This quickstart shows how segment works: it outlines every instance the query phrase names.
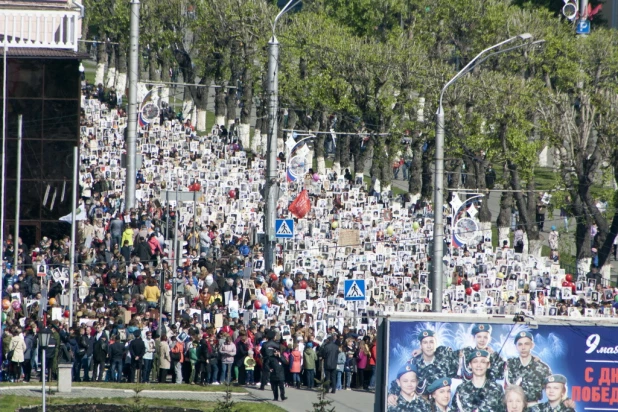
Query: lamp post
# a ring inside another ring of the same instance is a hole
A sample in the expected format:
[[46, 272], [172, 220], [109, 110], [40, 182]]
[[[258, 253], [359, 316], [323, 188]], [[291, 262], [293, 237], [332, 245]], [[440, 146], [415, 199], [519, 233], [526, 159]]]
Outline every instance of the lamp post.
[[38, 339], [39, 337], [39, 344], [42, 350], [42, 369], [41, 373], [42, 381], [42, 411], [45, 412], [46, 410], [46, 389], [45, 385], [46, 361], [46, 350], [48, 347], [51, 336], [51, 332], [48, 328], [44, 328], [39, 331]]
[[[443, 213], [443, 185], [444, 163], [444, 112], [442, 102], [444, 94], [447, 88], [457, 80], [472, 69], [476, 63], [480, 63], [485, 60], [478, 61], [485, 53], [498, 48], [506, 44], [519, 39], [527, 40], [533, 37], [530, 33], [525, 33], [518, 36], [513, 37], [503, 41], [483, 50], [475, 57], [449, 81], [443, 87], [440, 94], [439, 104], [436, 116], [435, 161], [435, 180], [433, 206], [434, 212], [434, 224], [433, 233], [434, 237], [433, 252], [433, 265], [434, 271], [432, 279], [432, 310], [435, 312], [442, 312], [443, 288], [444, 284], [443, 272], [444, 240]], [[526, 43], [515, 47], [493, 53], [492, 55], [530, 45]]]
[[267, 91], [269, 95], [269, 103], [268, 118], [269, 120], [268, 131], [266, 180], [264, 193], [265, 201], [264, 227], [265, 237], [265, 246], [264, 250], [265, 266], [265, 270], [271, 270], [275, 262], [275, 232], [277, 184], [278, 171], [277, 158], [277, 123], [278, 101], [278, 80], [279, 58], [279, 43], [275, 35], [276, 25], [281, 16], [293, 8], [301, 0], [289, 0], [276, 17], [273, 22], [272, 27], [272, 36], [268, 44], [268, 74]]

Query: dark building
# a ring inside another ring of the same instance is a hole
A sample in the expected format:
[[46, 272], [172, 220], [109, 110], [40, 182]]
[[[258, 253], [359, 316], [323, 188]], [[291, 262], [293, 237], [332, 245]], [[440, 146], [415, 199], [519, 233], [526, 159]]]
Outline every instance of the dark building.
[[[4, 46], [6, 42], [6, 160], [5, 183], [5, 238], [14, 233], [15, 221], [17, 177], [18, 115], [23, 116], [22, 135], [22, 156], [20, 202], [20, 236], [28, 246], [38, 242], [43, 235], [57, 237], [70, 232], [70, 225], [58, 219], [71, 212], [73, 161], [73, 148], [79, 145], [81, 89], [80, 59], [86, 57], [77, 52], [77, 40], [81, 32], [80, 9], [70, 1], [46, 1], [26, 2], [0, 1], [0, 85], [4, 85]], [[3, 93], [0, 93], [0, 103], [4, 103]]]

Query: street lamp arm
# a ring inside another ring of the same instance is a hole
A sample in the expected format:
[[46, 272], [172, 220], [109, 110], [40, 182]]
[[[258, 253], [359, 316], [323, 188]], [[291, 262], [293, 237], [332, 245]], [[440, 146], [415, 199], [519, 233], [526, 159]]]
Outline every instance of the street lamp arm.
[[[282, 9], [275, 18], [273, 22], [272, 27], [273, 38], [275, 37], [275, 33], [276, 25], [280, 17], [298, 4], [302, 0], [289, 0], [288, 2]], [[295, 3], [292, 5], [290, 4]]]
[[476, 63], [479, 58], [489, 51], [493, 50], [513, 41], [517, 39], [528, 39], [532, 36], [528, 34], [523, 34], [508, 39], [494, 45], [483, 50], [476, 56], [450, 80], [445, 84], [441, 91], [440, 96], [439, 102], [438, 113], [442, 112], [442, 104], [443, 96], [447, 88], [452, 84], [460, 77], [464, 74]]

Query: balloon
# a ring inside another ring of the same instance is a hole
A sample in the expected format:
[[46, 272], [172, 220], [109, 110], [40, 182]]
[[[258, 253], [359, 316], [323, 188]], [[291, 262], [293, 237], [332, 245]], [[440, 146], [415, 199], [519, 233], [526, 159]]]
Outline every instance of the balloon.
[[573, 280], [573, 276], [570, 274], [566, 274], [565, 279], [567, 280], [565, 281], [572, 282]]
[[167, 290], [171, 290], [172, 289], [172, 285], [169, 283], [165, 283], [164, 287], [166, 291]]
[[618, 302], [618, 294], [614, 296], [615, 303], [616, 302]]
[[480, 285], [481, 284], [477, 283], [472, 285], [472, 289], [477, 292], [480, 290]]
[[301, 289], [306, 289], [307, 287], [308, 286], [306, 281], [301, 279], [300, 284]]
[[529, 284], [529, 289], [533, 291], [537, 289], [537, 285], [536, 281], [530, 281]]
[[56, 304], [56, 299], [54, 298], [50, 298], [48, 301], [49, 306], [52, 306]]
[[457, 280], [457, 284], [458, 286], [462, 284], [463, 279], [460, 277], [458, 277]]
[[11, 302], [7, 299], [3, 299], [2, 302], [2, 309], [4, 310], [8, 310], [11, 306]]
[[289, 289], [290, 288], [293, 286], [293, 281], [289, 278], [285, 278], [283, 282], [284, 286]]
[[207, 275], [205, 279], [205, 282], [207, 286], [211, 286], [213, 284], [214, 280], [212, 275]]
[[319, 181], [320, 179], [319, 175], [316, 173], [314, 173], [312, 177], [315, 182]]
[[334, 220], [336, 221], [334, 221], [331, 223], [331, 227], [334, 229], [337, 229], [339, 225], [338, 221]]
[[415, 221], [412, 226], [415, 231], [419, 229], [420, 228], [420, 224], [419, 223]]
[[260, 301], [255, 299], [254, 304], [255, 309], [260, 309], [262, 305]]
[[69, 310], [65, 310], [63, 314], [64, 317], [67, 318], [71, 315], [70, 314]]
[[570, 282], [569, 282], [565, 280], [565, 281], [562, 282], [562, 286], [564, 287], [568, 287], [570, 286]]
[[447, 287], [450, 287], [452, 284], [452, 279], [449, 275], [449, 277], [447, 277]]
[[278, 276], [274, 273], [273, 272], [270, 276], [270, 279], [274, 281], [276, 281], [278, 278]]
[[265, 295], [261, 295], [258, 299], [262, 305], [266, 305], [268, 302], [268, 297]]
[[504, 277], [504, 273], [500, 272], [497, 273], [497, 278], [499, 278], [503, 279]]
[[387, 234], [390, 236], [392, 236], [394, 233], [394, 228], [392, 226], [388, 226], [386, 230]]
[[468, 296], [472, 294], [472, 288], [468, 287], [465, 291]]
[[430, 303], [430, 299], [428, 298], [424, 298], [424, 303]]
[[572, 293], [576, 293], [576, 284], [573, 282], [569, 282], [570, 284], [570, 288], [571, 286]]
[[236, 194], [235, 190], [233, 189], [229, 191], [228, 194], [230, 198], [235, 198]]
[[21, 302], [16, 300], [11, 303], [12, 308], [16, 311], [19, 311], [21, 308]]

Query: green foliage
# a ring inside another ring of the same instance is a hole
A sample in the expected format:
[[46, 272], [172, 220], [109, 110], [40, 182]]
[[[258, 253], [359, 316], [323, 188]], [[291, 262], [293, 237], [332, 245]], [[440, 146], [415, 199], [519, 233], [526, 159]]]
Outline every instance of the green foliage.
[[215, 408], [214, 407], [213, 412], [234, 412], [236, 402], [233, 401], [232, 394], [231, 386], [228, 382], [225, 387], [225, 394], [223, 398], [217, 400]]
[[311, 412], [335, 412], [335, 407], [331, 407], [333, 401], [326, 398], [326, 395], [329, 393], [330, 381], [320, 380], [316, 379], [317, 387], [317, 402], [312, 403], [313, 408]]

